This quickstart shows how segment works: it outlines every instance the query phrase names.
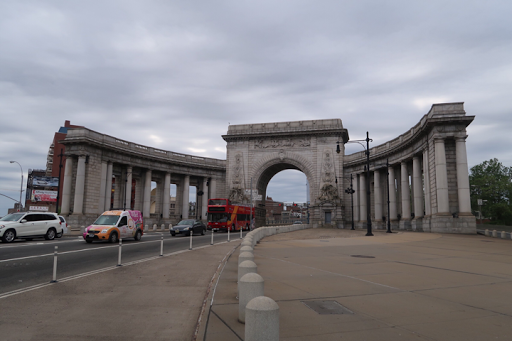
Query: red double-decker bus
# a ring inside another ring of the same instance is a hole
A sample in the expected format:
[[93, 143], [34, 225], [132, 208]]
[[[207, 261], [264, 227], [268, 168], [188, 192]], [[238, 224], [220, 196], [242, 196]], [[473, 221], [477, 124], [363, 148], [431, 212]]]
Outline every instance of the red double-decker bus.
[[220, 198], [218, 199], [209, 199], [208, 204], [208, 223], [207, 228], [212, 230], [213, 232], [220, 231], [228, 231], [228, 227], [232, 231], [248, 230], [251, 228], [251, 224], [254, 218], [254, 209], [247, 205], [232, 205], [229, 199]]

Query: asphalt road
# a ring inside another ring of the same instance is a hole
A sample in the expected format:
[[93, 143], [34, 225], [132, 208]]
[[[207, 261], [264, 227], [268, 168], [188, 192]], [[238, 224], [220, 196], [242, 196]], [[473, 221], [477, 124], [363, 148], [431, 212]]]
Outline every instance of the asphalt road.
[[[81, 236], [65, 236], [60, 239], [49, 241], [42, 239], [30, 241], [17, 240], [11, 244], [0, 243], [0, 295], [11, 292], [50, 282], [53, 278], [54, 248], [58, 245], [57, 280], [118, 265], [119, 244], [111, 244], [104, 242], [86, 243]], [[137, 242], [133, 240], [123, 240], [121, 264], [159, 256], [161, 248], [161, 237], [164, 237], [163, 253], [167, 254], [189, 249], [190, 237], [186, 236], [180, 236], [172, 237], [168, 232], [146, 232], [141, 241]], [[193, 247], [197, 247], [211, 244], [211, 232], [208, 231], [205, 236], [193, 235]], [[214, 243], [227, 241], [227, 233], [214, 233]], [[240, 238], [238, 233], [231, 233], [231, 240]]]

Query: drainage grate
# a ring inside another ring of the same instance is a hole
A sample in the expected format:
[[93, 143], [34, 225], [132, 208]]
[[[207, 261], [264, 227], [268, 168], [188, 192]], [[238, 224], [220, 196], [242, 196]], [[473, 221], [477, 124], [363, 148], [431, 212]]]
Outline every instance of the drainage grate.
[[326, 301], [300, 301], [304, 304], [309, 308], [321, 315], [340, 314], [354, 314], [352, 311], [338, 303], [337, 301], [330, 300]]
[[374, 256], [360, 255], [351, 255], [351, 257], [362, 258], [375, 258]]

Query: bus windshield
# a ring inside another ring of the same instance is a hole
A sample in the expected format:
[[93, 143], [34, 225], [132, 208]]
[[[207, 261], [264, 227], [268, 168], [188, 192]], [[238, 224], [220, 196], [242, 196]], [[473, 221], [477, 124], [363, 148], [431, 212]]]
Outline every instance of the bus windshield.
[[226, 205], [226, 199], [210, 199], [209, 201], [209, 205]]
[[228, 214], [226, 213], [209, 213], [208, 216], [208, 222], [227, 222], [228, 220]]

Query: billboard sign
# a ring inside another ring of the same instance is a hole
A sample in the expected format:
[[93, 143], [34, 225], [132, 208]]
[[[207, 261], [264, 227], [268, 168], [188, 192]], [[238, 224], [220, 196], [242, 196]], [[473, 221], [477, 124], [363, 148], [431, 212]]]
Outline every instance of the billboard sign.
[[32, 184], [33, 186], [50, 187], [58, 187], [59, 183], [59, 178], [57, 177], [38, 176], [34, 176], [32, 180]]
[[37, 190], [33, 190], [32, 193], [31, 201], [35, 202], [39, 201], [48, 202], [56, 202], [57, 200], [57, 191]]

